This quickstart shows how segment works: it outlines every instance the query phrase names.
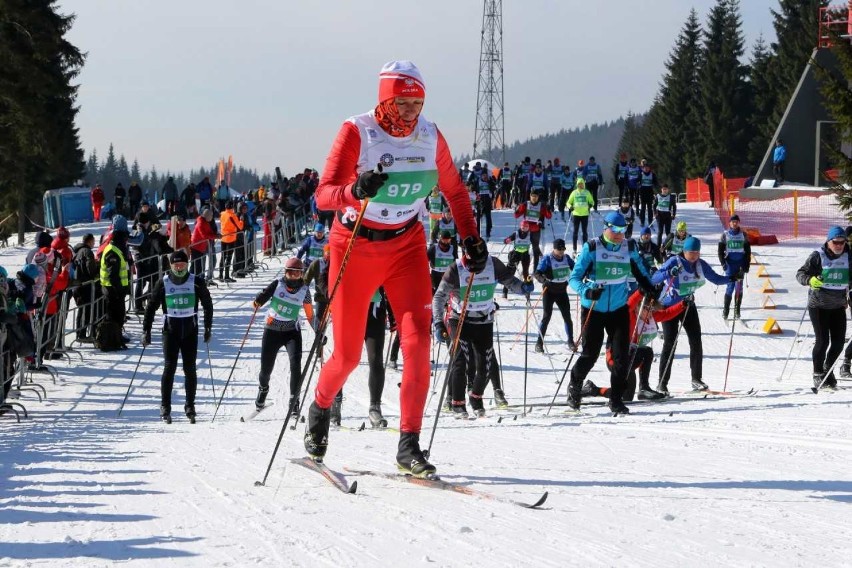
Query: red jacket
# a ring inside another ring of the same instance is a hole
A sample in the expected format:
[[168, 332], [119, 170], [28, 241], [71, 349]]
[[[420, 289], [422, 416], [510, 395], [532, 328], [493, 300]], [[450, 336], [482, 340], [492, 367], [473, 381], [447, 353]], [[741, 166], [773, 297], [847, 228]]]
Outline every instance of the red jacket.
[[[49, 299], [46, 311], [46, 315], [52, 315], [58, 312], [58, 307], [57, 297], [59, 293], [67, 288], [70, 280], [70, 273], [67, 263], [63, 269], [53, 263], [48, 263], [48, 268], [45, 272], [46, 284], [50, 285], [55, 270], [61, 270], [53, 284], [47, 293]], [[46, 246], [40, 250], [49, 255], [53, 255], [53, 251]]]
[[207, 252], [209, 240], [215, 240], [217, 236], [210, 225], [203, 216], [198, 216], [192, 232], [192, 236], [191, 241], [193, 250], [203, 254]]
[[[514, 217], [519, 218], [524, 216], [527, 210], [527, 202], [524, 202], [517, 207], [514, 212]], [[552, 213], [544, 202], [541, 205], [540, 214], [541, 212], [541, 219], [548, 219], [552, 218]], [[530, 222], [530, 232], [539, 232], [542, 226], [538, 223], [534, 223]]]
[[[653, 312], [653, 318], [658, 324], [675, 318], [684, 310], [684, 302], [679, 302], [667, 308]], [[628, 298], [628, 302], [630, 317], [630, 325], [631, 335], [636, 333], [637, 310], [642, 298], [642, 294], [638, 289]], [[635, 342], [635, 338], [631, 337], [631, 342]]]
[[[354, 196], [351, 190], [357, 178], [356, 168], [360, 152], [361, 137], [356, 124], [349, 122], [345, 122], [338, 133], [328, 157], [315, 196], [317, 209], [328, 211], [336, 211], [351, 206], [358, 211], [361, 203]], [[467, 190], [461, 180], [444, 137], [439, 130], [437, 143], [436, 162], [438, 173], [438, 184], [453, 213], [457, 229], [462, 239], [478, 235], [469, 200]], [[372, 225], [368, 220], [363, 220], [364, 226], [375, 228], [399, 228], [405, 224], [377, 227]]]
[[101, 188], [95, 187], [91, 193], [91, 200], [93, 204], [102, 204], [105, 198], [104, 194]]

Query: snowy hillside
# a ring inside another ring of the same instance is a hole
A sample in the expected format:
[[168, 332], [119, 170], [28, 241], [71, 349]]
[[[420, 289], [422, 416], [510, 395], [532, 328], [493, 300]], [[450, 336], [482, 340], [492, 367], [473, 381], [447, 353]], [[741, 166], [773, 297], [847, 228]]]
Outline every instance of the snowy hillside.
[[[758, 390], [755, 396], [677, 400], [661, 403], [633, 403], [629, 417], [612, 418], [600, 400], [590, 399], [581, 417], [566, 415], [560, 405], [548, 417], [541, 406], [489, 412], [487, 418], [464, 422], [441, 417], [432, 456], [442, 478], [509, 499], [528, 502], [549, 491], [543, 510], [529, 510], [500, 502], [345, 472], [344, 468], [394, 472], [397, 433], [356, 429], [366, 420], [368, 401], [366, 359], [346, 383], [342, 430], [332, 430], [326, 463], [359, 485], [355, 496], [339, 492], [317, 474], [288, 462], [303, 455], [302, 428], [287, 431], [265, 488], [253, 484], [262, 478], [282, 424], [287, 394], [286, 354], [279, 354], [269, 397], [277, 403], [251, 422], [241, 422], [256, 395], [262, 325], [254, 324], [215, 424], [207, 352], [199, 346], [198, 424], [192, 425], [178, 412], [183, 402], [182, 373], [179, 366], [172, 426], [158, 421], [161, 346], [158, 340], [146, 350], [121, 419], [115, 416], [142, 351], [137, 340], [126, 353], [96, 353], [87, 345], [69, 362], [59, 362], [59, 384], [43, 379], [49, 397], [43, 404], [27, 397], [30, 418], [17, 425], [9, 416], [0, 417], [0, 566], [356, 566], [838, 566], [850, 563], [849, 508], [852, 503], [852, 390], [811, 394], [810, 352], [814, 338], [806, 318], [800, 344], [792, 341], [805, 305], [806, 290], [792, 276], [818, 242], [795, 242], [754, 249], [776, 288], [774, 312], [759, 309], [763, 298], [753, 269], [742, 307], [748, 328], [737, 326], [727, 390]], [[216, 393], [220, 394], [248, 325], [254, 295], [277, 275], [282, 266], [274, 260], [256, 279], [212, 292], [216, 310], [210, 353]], [[704, 339], [704, 379], [712, 389], [722, 390], [731, 328], [721, 318], [722, 291], [709, 284], [697, 293]], [[522, 402], [524, 379], [523, 297], [500, 302], [498, 322], [505, 390], [511, 405]], [[532, 352], [533, 334], [529, 339], [528, 403], [549, 403], [568, 358], [564, 332], [557, 310], [544, 343], [552, 358]], [[701, 204], [678, 207], [692, 234], [703, 238], [703, 257], [717, 268], [715, 249], [721, 227], [712, 210]], [[669, 388], [675, 393], [690, 389], [686, 341], [680, 343]], [[393, 427], [398, 418], [398, 372], [389, 370], [383, 408]], [[514, 222], [508, 212], [498, 212], [490, 249], [498, 253]], [[0, 263], [13, 274], [22, 264], [26, 248], [0, 249]], [[767, 316], [777, 317], [784, 334], [768, 336], [759, 330]], [[609, 379], [602, 357], [588, 378], [605, 387]], [[428, 440], [439, 394], [434, 395], [427, 410], [423, 436]], [[133, 318], [127, 329], [140, 338], [141, 323]], [[778, 381], [792, 345], [793, 355], [783, 381]], [[561, 238], [565, 225], [557, 219], [554, 230]], [[307, 350], [314, 333], [303, 330]], [[549, 227], [542, 242], [553, 241]], [[658, 361], [650, 375], [655, 386]]]

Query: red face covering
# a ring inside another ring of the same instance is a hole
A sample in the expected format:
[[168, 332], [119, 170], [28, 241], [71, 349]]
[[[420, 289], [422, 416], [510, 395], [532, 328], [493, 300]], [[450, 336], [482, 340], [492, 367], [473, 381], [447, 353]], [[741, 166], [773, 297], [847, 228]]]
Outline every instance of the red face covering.
[[394, 137], [405, 137], [412, 134], [417, 123], [417, 119], [406, 121], [401, 118], [395, 103], [394, 99], [388, 99], [378, 104], [375, 108], [375, 117], [377, 122], [383, 130]]

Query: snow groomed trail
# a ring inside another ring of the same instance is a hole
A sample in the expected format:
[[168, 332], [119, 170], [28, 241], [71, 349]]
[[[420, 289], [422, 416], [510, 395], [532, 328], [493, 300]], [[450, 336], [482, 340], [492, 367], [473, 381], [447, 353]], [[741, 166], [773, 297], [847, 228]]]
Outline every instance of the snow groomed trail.
[[[800, 343], [791, 343], [805, 305], [806, 289], [794, 282], [795, 271], [819, 243], [798, 241], [754, 249], [772, 277], [778, 309], [762, 311], [758, 278], [750, 274], [742, 311], [749, 328], [737, 326], [727, 390], [740, 393], [756, 389], [754, 396], [693, 398], [631, 405], [631, 416], [613, 418], [599, 399], [588, 399], [581, 416], [566, 414], [562, 405], [544, 416], [569, 352], [557, 310], [544, 345], [553, 358], [529, 352], [528, 409], [488, 410], [488, 417], [470, 421], [441, 418], [432, 455], [442, 479], [514, 501], [533, 502], [549, 491], [543, 510], [527, 510], [508, 503], [348, 473], [345, 469], [393, 472], [398, 433], [357, 428], [367, 419], [367, 362], [359, 366], [346, 385], [342, 429], [332, 430], [326, 465], [359, 484], [355, 495], [341, 493], [319, 475], [289, 461], [304, 455], [301, 427], [287, 432], [265, 488], [253, 484], [262, 477], [287, 409], [286, 355], [279, 356], [269, 395], [277, 404], [246, 423], [239, 420], [252, 409], [256, 389], [262, 325], [253, 326], [216, 422], [206, 352], [199, 348], [198, 424], [191, 426], [182, 414], [182, 374], [179, 367], [171, 426], [158, 420], [161, 347], [158, 339], [147, 349], [121, 419], [115, 416], [142, 350], [137, 340], [126, 353], [95, 353], [87, 346], [81, 359], [59, 362], [60, 384], [46, 382], [48, 400], [25, 399], [32, 418], [21, 423], [0, 417], [0, 566], [342, 566], [837, 566], [850, 564], [849, 508], [852, 503], [852, 391], [810, 393], [812, 331], [806, 318]], [[209, 351], [219, 395], [250, 319], [254, 294], [277, 275], [281, 265], [274, 261], [256, 278], [215, 292], [214, 338]], [[722, 290], [708, 284], [697, 294], [704, 340], [704, 379], [712, 389], [722, 390], [731, 327], [721, 319]], [[503, 377], [510, 404], [521, 405], [523, 377], [523, 297], [498, 298]], [[717, 268], [715, 248], [722, 227], [707, 206], [682, 204], [678, 210], [692, 234], [702, 238], [704, 259]], [[680, 343], [670, 386], [673, 393], [690, 390], [686, 341]], [[389, 370], [383, 408], [391, 426], [398, 426], [398, 372]], [[502, 239], [515, 228], [509, 212], [497, 212], [490, 251], [501, 253]], [[0, 263], [13, 273], [21, 267], [27, 248], [0, 249]], [[785, 334], [769, 336], [759, 330], [767, 316], [777, 318]], [[589, 378], [601, 386], [609, 384], [602, 357]], [[566, 226], [559, 220], [546, 230], [543, 244], [563, 235]], [[127, 328], [138, 339], [142, 325], [134, 318]], [[793, 354], [783, 381], [778, 380], [792, 344]], [[433, 418], [438, 397], [436, 393], [426, 414]], [[75, 228], [73, 243], [91, 227]], [[314, 333], [304, 329], [306, 353]]]

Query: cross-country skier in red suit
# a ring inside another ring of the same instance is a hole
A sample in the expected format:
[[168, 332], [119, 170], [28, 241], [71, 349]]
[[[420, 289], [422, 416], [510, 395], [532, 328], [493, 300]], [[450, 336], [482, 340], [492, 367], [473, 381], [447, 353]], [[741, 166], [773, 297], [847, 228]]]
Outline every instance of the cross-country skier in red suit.
[[[478, 236], [466, 189], [459, 177], [446, 142], [436, 125], [420, 115], [425, 97], [425, 86], [418, 68], [410, 61], [391, 61], [380, 72], [378, 105], [372, 110], [345, 120], [328, 157], [316, 195], [317, 209], [337, 211], [338, 223], [334, 223], [330, 238], [329, 292], [334, 294], [331, 309], [334, 316], [334, 351], [320, 372], [314, 400], [309, 409], [304, 445], [311, 458], [322, 459], [327, 449], [331, 407], [335, 396], [360, 360], [368, 306], [376, 290], [383, 285], [397, 319], [405, 363], [400, 392], [401, 419], [397, 463], [401, 471], [418, 476], [434, 475], [435, 467], [427, 461], [420, 448], [419, 437], [430, 377], [430, 354], [431, 292], [428, 261], [424, 251], [425, 234], [418, 218], [419, 205], [435, 185], [439, 186], [451, 209], [466, 250], [465, 261], [472, 272], [483, 271], [488, 255], [486, 245]], [[370, 199], [338, 289], [332, 293], [363, 199]]]

